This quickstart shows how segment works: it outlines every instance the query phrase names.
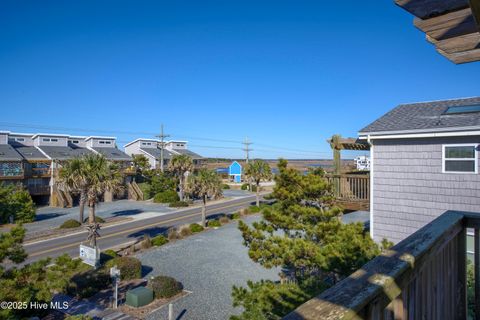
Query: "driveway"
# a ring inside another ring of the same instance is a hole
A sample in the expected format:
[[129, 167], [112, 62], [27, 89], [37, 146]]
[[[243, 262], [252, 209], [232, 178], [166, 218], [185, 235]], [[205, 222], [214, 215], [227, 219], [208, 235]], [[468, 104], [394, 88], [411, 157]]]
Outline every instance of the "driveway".
[[[241, 313], [240, 308], [233, 308], [231, 295], [232, 285], [246, 286], [247, 280], [256, 280], [265, 279], [278, 280], [279, 269], [266, 269], [255, 263], [249, 258], [247, 249], [242, 243], [243, 239], [237, 227], [237, 222], [233, 222], [216, 230], [210, 230], [141, 254], [137, 255], [147, 270], [151, 270], [146, 277], [161, 275], [172, 276], [183, 283], [185, 290], [193, 292], [173, 303], [175, 319], [188, 320], [219, 320], [228, 319], [230, 315]], [[166, 306], [149, 315], [147, 319], [151, 320], [158, 319], [167, 319], [168, 307]], [[244, 219], [249, 223], [261, 219], [257, 216], [250, 216]]]

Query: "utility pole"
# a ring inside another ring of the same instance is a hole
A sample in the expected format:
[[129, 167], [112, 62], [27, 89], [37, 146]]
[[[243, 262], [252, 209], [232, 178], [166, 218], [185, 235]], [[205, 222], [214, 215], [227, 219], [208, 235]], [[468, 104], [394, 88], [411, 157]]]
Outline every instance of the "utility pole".
[[253, 142], [249, 142], [248, 137], [246, 137], [243, 143], [245, 147], [244, 146], [243, 151], [245, 151], [246, 155], [246, 161], [247, 165], [249, 161], [249, 152], [253, 150], [253, 149], [250, 148], [250, 146], [252, 143]]
[[160, 146], [161, 150], [160, 155], [160, 169], [163, 174], [164, 170], [164, 138], [168, 137], [171, 135], [164, 134], [164, 128], [162, 123], [161, 126], [161, 131], [160, 135], [156, 136], [160, 139]]

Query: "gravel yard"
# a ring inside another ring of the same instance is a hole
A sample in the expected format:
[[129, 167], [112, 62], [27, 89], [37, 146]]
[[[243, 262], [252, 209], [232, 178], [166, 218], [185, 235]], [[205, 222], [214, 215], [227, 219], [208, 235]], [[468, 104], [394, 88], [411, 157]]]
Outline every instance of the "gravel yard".
[[[279, 269], [266, 270], [249, 259], [247, 249], [242, 243], [242, 238], [235, 221], [216, 230], [210, 230], [141, 254], [137, 255], [146, 269], [150, 271], [147, 276], [165, 275], [172, 276], [183, 283], [185, 289], [193, 293], [174, 302], [174, 312], [176, 320], [213, 320], [228, 319], [230, 315], [241, 312], [241, 310], [232, 308], [231, 289], [233, 285], [246, 285], [247, 280], [256, 280], [265, 279], [278, 280]], [[167, 319], [168, 307], [163, 307], [146, 318], [150, 320]], [[244, 219], [250, 223], [259, 219], [259, 216], [250, 216]]]

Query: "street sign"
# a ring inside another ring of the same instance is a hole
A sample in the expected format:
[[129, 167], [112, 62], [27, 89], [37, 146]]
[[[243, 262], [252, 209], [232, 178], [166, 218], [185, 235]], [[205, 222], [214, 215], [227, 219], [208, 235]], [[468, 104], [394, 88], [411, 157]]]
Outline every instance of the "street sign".
[[100, 251], [98, 247], [91, 247], [87, 245], [80, 244], [80, 248], [79, 255], [81, 260], [85, 263], [94, 267], [95, 267], [99, 266], [100, 258]]

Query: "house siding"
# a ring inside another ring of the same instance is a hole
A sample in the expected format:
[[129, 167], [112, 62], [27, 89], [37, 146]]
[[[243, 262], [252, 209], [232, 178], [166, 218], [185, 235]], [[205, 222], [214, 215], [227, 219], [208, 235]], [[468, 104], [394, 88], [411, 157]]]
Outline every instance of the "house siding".
[[469, 137], [377, 140], [373, 140], [373, 197], [372, 201], [373, 223], [373, 233], [375, 241], [380, 241], [384, 238], [397, 243], [427, 224], [447, 210], [478, 211], [480, 206], [480, 174], [470, 173], [466, 174], [442, 173], [442, 149], [444, 144], [480, 143], [480, 136], [471, 136]]

